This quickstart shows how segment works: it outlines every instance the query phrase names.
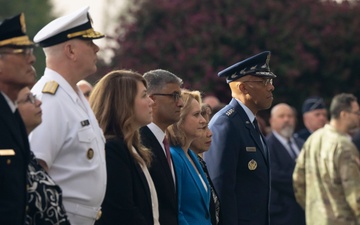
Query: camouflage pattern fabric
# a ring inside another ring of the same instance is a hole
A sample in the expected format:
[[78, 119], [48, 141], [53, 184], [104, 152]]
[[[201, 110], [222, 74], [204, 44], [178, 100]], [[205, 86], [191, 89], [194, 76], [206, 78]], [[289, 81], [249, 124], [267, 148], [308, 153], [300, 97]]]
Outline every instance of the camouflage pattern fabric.
[[296, 199], [306, 212], [306, 221], [307, 225], [353, 225], [360, 224], [360, 166], [359, 153], [348, 135], [338, 133], [331, 125], [325, 125], [325, 127], [318, 130], [311, 135], [305, 143], [299, 155], [293, 175], [294, 189]]

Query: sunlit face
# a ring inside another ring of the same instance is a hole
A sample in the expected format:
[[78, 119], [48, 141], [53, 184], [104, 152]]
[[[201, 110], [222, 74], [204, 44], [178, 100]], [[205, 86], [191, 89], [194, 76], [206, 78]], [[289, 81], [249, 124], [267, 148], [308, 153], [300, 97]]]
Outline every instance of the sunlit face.
[[246, 87], [247, 92], [246, 96], [247, 100], [247, 105], [253, 112], [257, 112], [261, 110], [267, 109], [271, 107], [273, 100], [273, 95], [272, 93], [275, 89], [272, 83], [268, 83], [264, 84], [267, 78], [263, 78], [255, 76], [249, 76], [245, 77], [247, 78], [243, 80], [243, 85], [247, 86]]
[[30, 48], [25, 51], [24, 48], [22, 53], [16, 53], [16, 50], [20, 49], [6, 48], [0, 48], [0, 83], [9, 87], [10, 88], [19, 90], [27, 86], [34, 85], [36, 77], [36, 73], [33, 65], [36, 59], [32, 52], [32, 49]]
[[[154, 107], [153, 105], [154, 113], [154, 122], [158, 124], [162, 123], [166, 127], [179, 121], [180, 117], [181, 108], [182, 108], [184, 103], [182, 99], [176, 100], [171, 96], [157, 95], [153, 95], [152, 98], [154, 101]], [[180, 85], [179, 85], [175, 83], [169, 83], [164, 86], [158, 93], [165, 94], [170, 94], [177, 93], [181, 94], [181, 90]]]
[[303, 121], [306, 127], [312, 132], [316, 131], [317, 129], [321, 128], [328, 122], [327, 115], [327, 110], [325, 109], [316, 109], [311, 111], [310, 111], [303, 114]]
[[147, 89], [146, 88], [142, 82], [138, 81], [137, 84], [137, 92], [134, 103], [135, 121], [138, 127], [141, 127], [146, 125], [152, 122], [152, 106], [154, 102], [153, 101], [149, 96], [147, 93]]
[[293, 133], [295, 128], [296, 120], [293, 109], [287, 105], [283, 104], [281, 104], [274, 106], [271, 113], [271, 117], [269, 121], [272, 130], [274, 130], [278, 133], [286, 138], [290, 138], [291, 137]]
[[207, 124], [201, 129], [203, 130], [202, 135], [194, 140], [191, 144], [190, 148], [197, 154], [199, 154], [208, 151], [210, 147], [212, 139], [212, 133]]
[[194, 99], [192, 99], [190, 104], [191, 104], [190, 110], [188, 114], [185, 117], [183, 122], [180, 126], [180, 127], [184, 132], [186, 136], [187, 139], [192, 141], [197, 138], [201, 137], [206, 121], [202, 115], [201, 114], [201, 108], [199, 102]]
[[[41, 101], [35, 98], [35, 99], [31, 98], [33, 96], [33, 95], [28, 87], [25, 87], [19, 92], [17, 100], [18, 105], [18, 109], [21, 116], [26, 127], [28, 132], [32, 131], [34, 129], [42, 122], [42, 118]], [[31, 102], [31, 99], [34, 101], [35, 102]]]
[[78, 67], [82, 74], [81, 75], [80, 79], [82, 79], [96, 72], [97, 70], [97, 65], [96, 67], [97, 59], [97, 52], [99, 51], [99, 47], [91, 40], [74, 39], [70, 41], [73, 48], [75, 55], [76, 53], [76, 58]]

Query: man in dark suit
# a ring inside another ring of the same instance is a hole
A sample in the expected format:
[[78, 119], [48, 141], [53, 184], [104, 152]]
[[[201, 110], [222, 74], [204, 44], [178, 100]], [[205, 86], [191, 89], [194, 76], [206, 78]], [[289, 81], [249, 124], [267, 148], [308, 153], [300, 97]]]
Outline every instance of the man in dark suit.
[[293, 171], [295, 167], [295, 161], [303, 145], [304, 141], [301, 139], [293, 137], [296, 121], [295, 113], [294, 109], [287, 104], [281, 103], [272, 108], [270, 120], [269, 120], [272, 131], [266, 139], [270, 155], [271, 165], [271, 182], [272, 186], [271, 193], [270, 216], [271, 220], [270, 224], [275, 225], [305, 225], [305, 215], [304, 211], [296, 201], [293, 189], [292, 178]]
[[160, 224], [165, 225], [178, 225], [178, 204], [176, 192], [176, 183], [174, 167], [172, 163], [170, 152], [166, 142], [164, 142], [166, 128], [180, 119], [180, 112], [183, 105], [183, 102], [181, 98], [181, 90], [182, 80], [178, 77], [168, 71], [157, 69], [148, 72], [144, 74], [144, 77], [148, 83], [147, 92], [154, 101], [153, 108], [153, 122], [140, 130], [142, 143], [153, 152], [153, 161], [149, 170], [156, 188], [159, 202], [159, 216]]
[[258, 111], [268, 109], [271, 105], [273, 101], [273, 97], [272, 93], [274, 89], [272, 79], [276, 77], [269, 69], [270, 52], [266, 51], [238, 63], [218, 73], [218, 76], [227, 78], [232, 94], [233, 98], [230, 103], [213, 116], [210, 122], [210, 128], [213, 134], [213, 140], [209, 151], [204, 154], [210, 176], [217, 191], [222, 205], [222, 224], [229, 225], [269, 225], [270, 182], [270, 173], [269, 156], [265, 140], [259, 129], [255, 117]]
[[304, 102], [302, 107], [303, 121], [305, 127], [296, 133], [295, 136], [300, 138], [306, 141], [307, 139], [312, 133], [318, 129], [323, 127], [327, 122], [328, 124], [327, 112], [324, 100], [322, 98], [318, 97], [308, 97]]
[[16, 99], [18, 94], [21, 89], [34, 83], [35, 81], [35, 71], [32, 66], [35, 61], [35, 57], [33, 54], [33, 49], [34, 45], [25, 34], [26, 30], [24, 14], [22, 13], [14, 17], [3, 21], [0, 25], [0, 141], [0, 224], [22, 225], [25, 221], [26, 205], [27, 201], [26, 174], [29, 158], [30, 149], [25, 127], [17, 109]]

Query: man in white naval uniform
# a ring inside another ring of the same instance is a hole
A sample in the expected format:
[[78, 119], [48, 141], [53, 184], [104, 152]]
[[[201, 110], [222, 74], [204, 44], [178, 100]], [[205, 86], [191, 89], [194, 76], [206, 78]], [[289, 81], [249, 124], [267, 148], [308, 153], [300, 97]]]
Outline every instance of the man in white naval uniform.
[[102, 38], [104, 35], [93, 30], [87, 6], [70, 14], [56, 19], [48, 24], [38, 32], [34, 38], [34, 42], [39, 44], [43, 48], [46, 58], [46, 66], [45, 73], [35, 85], [31, 91], [42, 101], [43, 122], [29, 136], [31, 147], [40, 163], [63, 190], [63, 202], [71, 224], [76, 225], [92, 225], [101, 215], [101, 205], [106, 191], [106, 170], [104, 146], [105, 142], [104, 136], [90, 107], [87, 100], [77, 86], [77, 82], [96, 72], [96, 54], [99, 50], [98, 46], [94, 44], [92, 39]]

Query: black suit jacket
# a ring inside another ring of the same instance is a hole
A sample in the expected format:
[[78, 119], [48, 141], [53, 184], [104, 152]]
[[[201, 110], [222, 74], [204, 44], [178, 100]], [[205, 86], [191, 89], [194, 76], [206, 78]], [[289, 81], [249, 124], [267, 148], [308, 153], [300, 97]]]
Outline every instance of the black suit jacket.
[[158, 197], [159, 205], [159, 217], [161, 225], [178, 225], [178, 204], [174, 181], [165, 155], [162, 147], [150, 129], [146, 126], [140, 129], [141, 138], [143, 145], [150, 149], [153, 154], [153, 160], [151, 166], [149, 170], [156, 188]]
[[[272, 178], [271, 182], [272, 186], [271, 199], [270, 211], [271, 225], [305, 225], [305, 215], [304, 211], [296, 201], [293, 189], [292, 176], [295, 166], [296, 162], [290, 155], [286, 149], [278, 139], [277, 139], [272, 132], [266, 139], [270, 153], [271, 161], [271, 174]], [[304, 143], [303, 139], [295, 138], [295, 142], [299, 149], [301, 149]]]
[[14, 114], [3, 96], [0, 92], [0, 151], [7, 149], [11, 149], [15, 152], [15, 156], [4, 155], [0, 155], [0, 224], [9, 225], [15, 225], [19, 224], [23, 225], [25, 220], [25, 210], [27, 202], [26, 175], [27, 168], [29, 161], [29, 157], [30, 149], [25, 127], [23, 122], [18, 112]]
[[105, 147], [106, 154], [107, 174], [107, 185], [105, 197], [102, 206], [102, 215], [100, 219], [96, 221], [96, 225], [113, 225], [117, 224], [126, 225], [153, 225], [153, 218], [151, 197], [149, 187], [143, 171], [137, 162], [135, 162], [122, 138], [115, 138], [113, 139], [107, 139]]
[[244, 110], [234, 98], [230, 103], [213, 116], [210, 122], [209, 126], [213, 134], [211, 146], [209, 151], [204, 153], [204, 159], [206, 162], [210, 177], [219, 196], [221, 204], [221, 224], [228, 225], [269, 225], [270, 189], [270, 165], [268, 151], [264, 149], [259, 136], [252, 123]]
[[306, 128], [304, 128], [302, 129], [296, 133], [295, 132], [294, 136], [303, 140], [306, 141], [309, 136], [311, 135], [310, 131]]

